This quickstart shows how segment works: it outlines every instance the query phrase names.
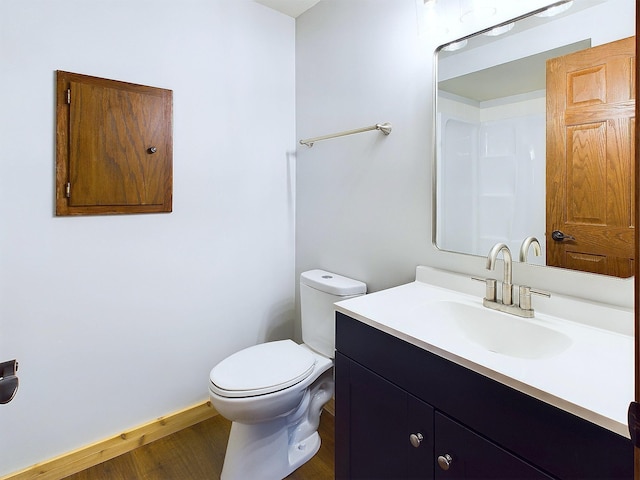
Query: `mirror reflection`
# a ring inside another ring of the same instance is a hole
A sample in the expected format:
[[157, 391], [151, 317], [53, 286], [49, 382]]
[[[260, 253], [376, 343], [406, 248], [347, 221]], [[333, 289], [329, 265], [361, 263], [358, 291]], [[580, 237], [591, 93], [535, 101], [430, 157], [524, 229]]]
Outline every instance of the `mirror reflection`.
[[541, 246], [539, 257], [535, 248], [526, 248], [526, 262], [621, 277], [633, 276], [634, 214], [634, 77], [635, 69], [634, 16], [635, 6], [632, 0], [574, 0], [440, 47], [436, 52], [438, 77], [435, 172], [436, 189], [434, 242], [441, 250], [483, 256], [498, 242], [504, 242], [516, 253], [535, 237]]

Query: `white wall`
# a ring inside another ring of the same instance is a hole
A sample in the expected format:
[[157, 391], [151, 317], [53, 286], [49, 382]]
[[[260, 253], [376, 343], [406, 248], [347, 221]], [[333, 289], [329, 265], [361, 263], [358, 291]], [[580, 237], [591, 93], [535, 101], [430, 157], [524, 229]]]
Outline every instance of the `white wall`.
[[[311, 267], [320, 267], [362, 280], [374, 291], [411, 281], [417, 265], [428, 265], [473, 275], [486, 276], [485, 258], [440, 252], [432, 243], [432, 209], [431, 166], [433, 147], [433, 53], [438, 46], [552, 3], [546, 0], [533, 0], [526, 2], [500, 2], [498, 14], [489, 20], [459, 23], [459, 2], [452, 0], [435, 2], [436, 15], [426, 19], [417, 16], [423, 2], [414, 0], [325, 0], [298, 18], [296, 26], [297, 136], [302, 138], [389, 121], [395, 129], [387, 139], [375, 132], [317, 143], [312, 149], [299, 146], [297, 156], [296, 273]], [[514, 281], [540, 288], [629, 306], [633, 304], [633, 281], [518, 264], [514, 266]], [[626, 24], [616, 26], [616, 34], [634, 29], [634, 4], [629, 0], [609, 0], [609, 8], [628, 11]], [[478, 282], [478, 295], [483, 295], [483, 286]]]
[[[248, 0], [95, 0], [25, 0], [0, 2], [0, 237], [0, 361], [18, 358], [21, 386], [14, 401], [0, 407], [0, 476], [98, 440], [207, 399], [208, 372], [215, 363], [236, 349], [269, 339], [292, 335], [294, 294], [293, 172], [290, 152], [295, 151], [294, 20]], [[172, 89], [174, 93], [174, 211], [170, 214], [64, 218], [54, 217], [55, 69]]]
[[430, 242], [429, 187], [430, 109], [430, 52], [419, 42], [415, 0], [330, 0], [321, 2], [296, 20], [296, 61], [297, 135], [300, 139], [387, 122], [393, 123], [393, 132], [387, 137], [376, 131], [316, 143], [312, 148], [297, 146], [296, 269], [298, 273], [312, 267], [322, 268], [367, 282], [370, 292], [410, 281], [414, 278], [416, 265], [427, 262]]

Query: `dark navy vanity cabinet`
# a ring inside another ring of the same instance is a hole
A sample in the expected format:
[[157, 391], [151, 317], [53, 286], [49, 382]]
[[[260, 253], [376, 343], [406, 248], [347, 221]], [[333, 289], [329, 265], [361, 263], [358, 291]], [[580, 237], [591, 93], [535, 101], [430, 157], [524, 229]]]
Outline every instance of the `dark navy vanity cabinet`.
[[631, 441], [619, 435], [349, 317], [337, 311], [336, 334], [336, 479], [343, 479], [519, 479], [633, 479], [633, 451]]

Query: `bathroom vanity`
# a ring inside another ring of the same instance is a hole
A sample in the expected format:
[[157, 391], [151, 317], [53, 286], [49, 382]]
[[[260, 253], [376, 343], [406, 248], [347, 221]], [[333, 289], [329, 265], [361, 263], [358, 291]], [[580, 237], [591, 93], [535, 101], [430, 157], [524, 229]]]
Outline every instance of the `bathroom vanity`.
[[[464, 478], [501, 479], [549, 478], [566, 479], [633, 479], [633, 447], [626, 431], [625, 413], [633, 388], [632, 337], [623, 330], [629, 311], [592, 304], [586, 306], [596, 317], [606, 313], [614, 331], [591, 325], [538, 312], [532, 320], [519, 319], [496, 311], [486, 317], [479, 297], [418, 281], [407, 285], [336, 304], [336, 479]], [[556, 298], [549, 310], [587, 314], [569, 299]], [[459, 317], [476, 317], [486, 328], [474, 331]], [[423, 270], [425, 277], [441, 276], [446, 284], [448, 273]], [[509, 349], [521, 340], [519, 351]], [[453, 278], [454, 284], [466, 281], [461, 278]], [[537, 344], [527, 351], [526, 344]]]

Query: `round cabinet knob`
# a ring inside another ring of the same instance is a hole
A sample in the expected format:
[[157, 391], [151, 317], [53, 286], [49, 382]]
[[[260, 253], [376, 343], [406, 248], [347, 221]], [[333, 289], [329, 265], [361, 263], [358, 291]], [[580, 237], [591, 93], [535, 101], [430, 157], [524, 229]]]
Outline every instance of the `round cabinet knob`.
[[157, 152], [157, 147], [153, 146], [149, 148], [148, 147], [147, 151], [149, 154], [153, 154]]
[[415, 434], [411, 434], [409, 438], [411, 443], [413, 447], [418, 448], [423, 440], [424, 438], [422, 434], [421, 433], [417, 433]]
[[438, 464], [442, 470], [446, 470], [445, 471], [449, 469], [453, 461], [453, 459], [449, 454], [445, 454], [438, 457], [437, 462], [438, 460]]

